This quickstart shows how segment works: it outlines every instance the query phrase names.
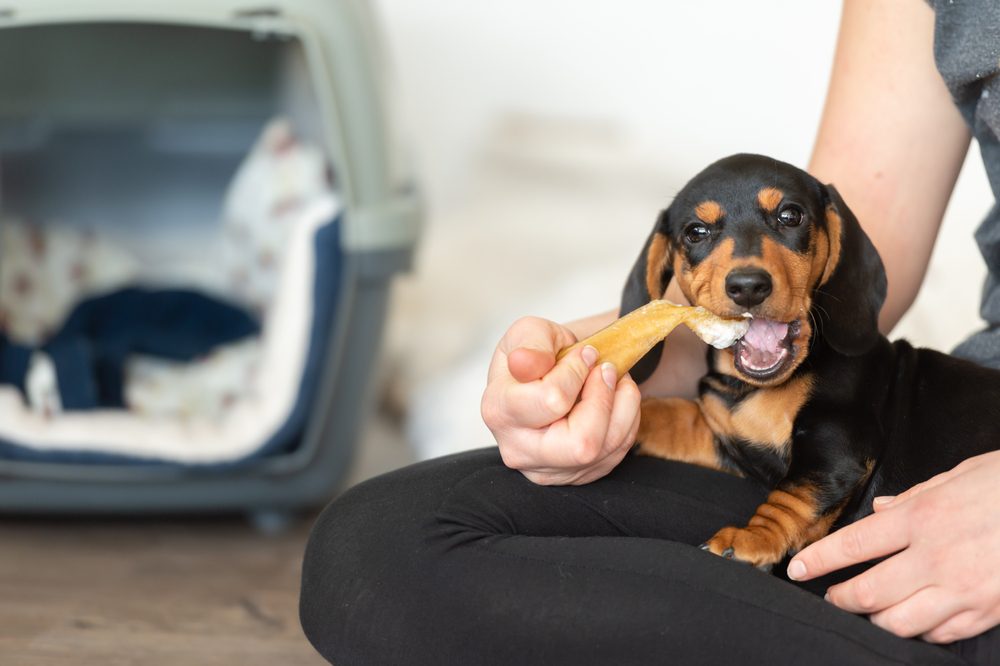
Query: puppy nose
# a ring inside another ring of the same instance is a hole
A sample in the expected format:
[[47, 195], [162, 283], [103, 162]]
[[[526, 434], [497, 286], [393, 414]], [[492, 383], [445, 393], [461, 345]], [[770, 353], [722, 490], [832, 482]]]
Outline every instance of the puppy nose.
[[725, 288], [727, 296], [740, 306], [747, 307], [752, 307], [764, 301], [772, 293], [772, 281], [770, 275], [765, 271], [756, 269], [748, 270], [735, 270], [726, 275]]

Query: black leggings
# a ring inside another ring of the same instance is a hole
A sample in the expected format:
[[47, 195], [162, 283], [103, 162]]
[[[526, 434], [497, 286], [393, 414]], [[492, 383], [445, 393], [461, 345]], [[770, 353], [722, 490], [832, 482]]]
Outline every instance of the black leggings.
[[693, 548], [726, 524], [744, 524], [767, 493], [755, 483], [697, 467], [631, 455], [608, 477], [582, 487], [541, 487], [503, 466], [495, 448], [426, 462], [373, 479], [348, 491], [323, 511], [311, 535], [304, 562], [300, 612], [303, 629], [319, 653], [338, 666], [412, 664], [728, 664], [994, 664], [1000, 639], [996, 630], [948, 649], [894, 636], [782, 579]]

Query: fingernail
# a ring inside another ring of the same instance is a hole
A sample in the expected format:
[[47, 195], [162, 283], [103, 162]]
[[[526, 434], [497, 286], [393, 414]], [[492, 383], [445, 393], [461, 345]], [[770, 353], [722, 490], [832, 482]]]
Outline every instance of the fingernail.
[[878, 505], [883, 505], [891, 503], [895, 498], [894, 496], [878, 496], [873, 499], [873, 504]]
[[824, 601], [831, 603], [832, 603], [832, 599], [828, 590], [824, 595]]
[[614, 390], [617, 384], [618, 379], [617, 375], [617, 371], [615, 367], [612, 363], [609, 362], [602, 364], [601, 369], [602, 377], [607, 386], [611, 389]]
[[798, 580], [806, 575], [806, 567], [802, 561], [793, 559], [788, 565], [787, 572], [788, 577], [792, 580]]
[[594, 347], [590, 345], [586, 345], [583, 349], [581, 353], [582, 358], [588, 367], [592, 367], [596, 362], [599, 356], [598, 350]]

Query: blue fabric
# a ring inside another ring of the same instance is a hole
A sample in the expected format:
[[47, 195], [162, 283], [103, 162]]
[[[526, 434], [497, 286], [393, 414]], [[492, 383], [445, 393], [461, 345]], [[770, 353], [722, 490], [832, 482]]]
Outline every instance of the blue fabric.
[[68, 410], [103, 408], [124, 408], [124, 369], [129, 356], [138, 354], [187, 363], [207, 354], [217, 347], [259, 333], [260, 327], [257, 321], [245, 310], [191, 290], [156, 290], [129, 288], [85, 300], [75, 307], [60, 330], [43, 348], [51, 357], [55, 365], [63, 409]]
[[[80, 410], [93, 409], [101, 404], [101, 392], [99, 386], [100, 379], [95, 360], [94, 345], [91, 340], [81, 337], [68, 337], [57, 341], [45, 348], [55, 367], [57, 384], [59, 389], [61, 406], [66, 410]], [[121, 379], [115, 379], [114, 382], [120, 394]], [[119, 365], [119, 371], [124, 372], [123, 365]], [[113, 406], [120, 407], [120, 403]]]
[[23, 393], [25, 392], [25, 382], [32, 352], [31, 348], [11, 343], [4, 334], [0, 332], [0, 384], [8, 384], [13, 385]]
[[179, 467], [197, 467], [201, 469], [222, 469], [246, 463], [264, 456], [292, 450], [300, 441], [309, 417], [321, 380], [342, 281], [343, 257], [340, 245], [340, 216], [318, 229], [314, 238], [315, 270], [313, 289], [313, 316], [309, 328], [309, 343], [302, 376], [294, 405], [283, 425], [258, 449], [242, 459], [208, 464], [189, 465], [174, 461], [100, 453], [82, 450], [42, 451], [17, 442], [0, 439], [0, 458], [12, 460], [82, 464], [155, 464]]

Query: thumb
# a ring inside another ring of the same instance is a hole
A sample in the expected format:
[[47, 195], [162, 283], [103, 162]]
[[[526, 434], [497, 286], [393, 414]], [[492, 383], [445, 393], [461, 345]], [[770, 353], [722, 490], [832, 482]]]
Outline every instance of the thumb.
[[522, 383], [530, 382], [539, 379], [544, 376], [555, 366], [556, 358], [554, 352], [522, 347], [511, 351], [507, 358], [509, 372], [514, 379]]

